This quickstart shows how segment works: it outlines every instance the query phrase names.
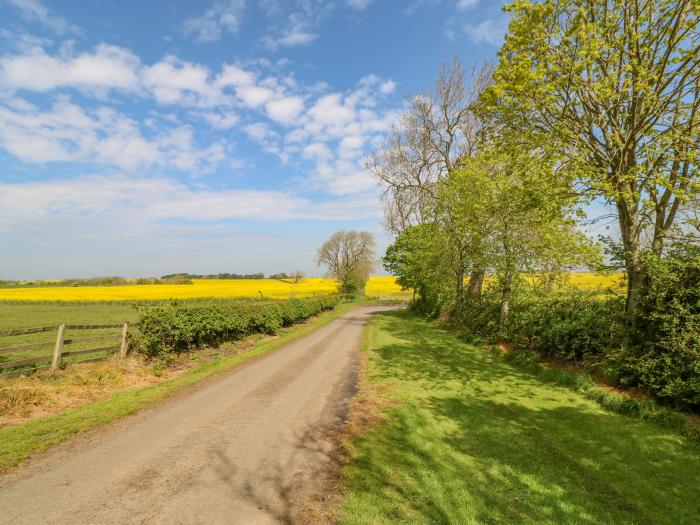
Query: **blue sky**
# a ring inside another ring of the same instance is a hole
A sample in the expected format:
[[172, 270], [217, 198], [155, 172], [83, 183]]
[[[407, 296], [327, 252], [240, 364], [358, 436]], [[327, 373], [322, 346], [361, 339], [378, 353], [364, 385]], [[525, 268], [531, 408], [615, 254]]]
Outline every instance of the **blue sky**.
[[311, 275], [323, 273], [313, 263], [316, 247], [337, 229], [366, 229], [376, 233], [381, 253], [389, 239], [382, 228], [377, 186], [363, 168], [365, 156], [379, 145], [408, 96], [429, 87], [440, 63], [458, 56], [466, 65], [495, 58], [507, 22], [500, 0], [267, 0], [161, 1], [104, 0], [92, 2], [33, 0], [0, 0], [0, 244], [0, 278], [27, 279], [105, 275], [148, 276], [183, 271], [200, 273], [304, 271]]

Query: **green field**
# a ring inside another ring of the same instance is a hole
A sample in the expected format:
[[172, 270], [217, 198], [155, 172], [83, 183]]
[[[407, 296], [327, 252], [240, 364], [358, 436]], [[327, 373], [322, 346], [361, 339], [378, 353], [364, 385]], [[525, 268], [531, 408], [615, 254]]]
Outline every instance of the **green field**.
[[487, 523], [569, 523], [592, 524], [607, 523], [692, 524], [700, 517], [700, 445], [644, 421], [606, 412], [600, 406], [567, 388], [555, 386], [508, 364], [498, 356], [460, 341], [457, 337], [406, 312], [377, 314], [367, 332], [368, 374], [370, 382], [390, 383], [392, 395], [401, 404], [388, 410], [389, 420], [353, 443], [355, 454], [345, 473], [349, 491], [341, 511], [341, 524], [411, 523], [452, 524]]
[[[73, 324], [115, 324], [127, 321], [132, 322], [138, 318], [138, 313], [134, 306], [102, 304], [67, 304], [63, 305], [51, 304], [0, 304], [0, 333], [15, 329], [58, 325], [62, 323]], [[20, 345], [44, 342], [53, 343], [56, 337], [56, 330], [9, 337], [0, 337], [0, 349]], [[0, 363], [12, 360], [22, 359], [38, 356], [49, 356], [54, 349], [50, 346], [43, 348], [11, 353], [0, 354]], [[119, 329], [67, 331], [66, 338], [88, 338], [114, 335], [116, 343], [119, 338]], [[76, 343], [65, 350], [78, 350], [113, 344], [109, 341], [101, 342]], [[49, 357], [37, 366], [51, 362]], [[65, 361], [69, 362], [73, 359], [68, 357]]]

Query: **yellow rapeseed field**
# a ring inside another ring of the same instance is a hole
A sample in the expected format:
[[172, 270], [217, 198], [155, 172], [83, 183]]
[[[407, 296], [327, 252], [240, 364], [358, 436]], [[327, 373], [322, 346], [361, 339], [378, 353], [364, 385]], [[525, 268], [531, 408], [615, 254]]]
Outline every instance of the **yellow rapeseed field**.
[[[152, 285], [49, 287], [8, 288], [0, 289], [0, 301], [117, 301], [222, 298], [240, 297], [245, 298], [280, 298], [303, 297], [333, 293], [336, 289], [335, 280], [328, 278], [305, 278], [298, 283], [268, 279], [242, 280], [217, 280], [213, 279], [193, 280], [193, 284], [183, 285]], [[581, 289], [603, 291], [610, 287], [620, 288], [620, 275], [605, 276], [588, 273], [571, 273], [568, 284]], [[366, 288], [367, 295], [374, 297], [410, 297], [412, 291], [402, 291], [393, 278], [376, 276], [370, 278]]]

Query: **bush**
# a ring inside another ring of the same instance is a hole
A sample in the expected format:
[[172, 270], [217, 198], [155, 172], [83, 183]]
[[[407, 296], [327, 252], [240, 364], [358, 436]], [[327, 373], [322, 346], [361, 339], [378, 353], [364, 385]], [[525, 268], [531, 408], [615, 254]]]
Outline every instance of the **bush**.
[[479, 300], [469, 300], [456, 318], [468, 331], [492, 342], [507, 342], [549, 358], [563, 359], [595, 366], [611, 378], [616, 378], [618, 385], [643, 389], [669, 404], [682, 408], [700, 409], [700, 247], [685, 246], [682, 250], [678, 249], [663, 259], [647, 254], [644, 260], [645, 281], [636, 329], [627, 336], [624, 321], [624, 298], [581, 291], [549, 292], [520, 291], [512, 300], [510, 314], [504, 326], [499, 325], [499, 295], [487, 290]]
[[147, 307], [141, 310], [139, 322], [140, 333], [135, 342], [138, 349], [150, 356], [160, 355], [172, 352], [185, 351], [198, 346], [217, 344], [227, 340], [238, 339], [254, 333], [275, 334], [281, 327], [292, 325], [337, 305], [339, 300], [337, 296], [327, 296], [314, 298], [273, 301], [233, 301], [229, 303], [192, 303], [174, 302], [169, 305]]
[[499, 295], [487, 291], [480, 299], [468, 301], [462, 316], [462, 325], [472, 332], [492, 340], [506, 341], [533, 350], [546, 357], [579, 361], [598, 362], [613, 349], [617, 348], [622, 344], [624, 335], [622, 311], [622, 299], [614, 296], [602, 298], [592, 293], [576, 291], [553, 293], [534, 292], [520, 293], [512, 302], [509, 316], [504, 326], [498, 324], [500, 308]]
[[644, 261], [646, 279], [638, 327], [628, 348], [613, 355], [610, 361], [615, 365], [624, 386], [639, 386], [650, 390], [658, 397], [680, 405], [700, 408], [700, 247], [686, 246], [671, 253], [669, 257], [662, 260], [649, 254]]

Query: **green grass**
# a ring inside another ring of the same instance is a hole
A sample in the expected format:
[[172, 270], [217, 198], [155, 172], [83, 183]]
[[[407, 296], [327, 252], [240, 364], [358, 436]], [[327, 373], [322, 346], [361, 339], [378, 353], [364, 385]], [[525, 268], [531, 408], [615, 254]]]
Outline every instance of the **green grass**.
[[416, 523], [475, 523], [696, 524], [700, 515], [700, 444], [645, 421], [608, 412], [591, 399], [506, 363], [501, 357], [462, 342], [454, 335], [402, 311], [375, 315], [367, 332], [368, 374], [370, 382], [388, 382], [401, 404], [388, 410], [389, 420], [353, 443], [354, 456], [345, 473], [349, 492], [341, 510], [341, 524]]
[[177, 378], [139, 389], [119, 392], [104, 400], [65, 411], [61, 413], [29, 421], [21, 425], [0, 430], [0, 471], [16, 466], [22, 461], [54, 444], [64, 441], [75, 434], [109, 422], [132, 413], [151, 403], [162, 400], [185, 387], [269, 352], [326, 324], [353, 308], [356, 304], [344, 303], [332, 310], [321, 314], [307, 323], [283, 330], [278, 338], [260, 343], [240, 354], [217, 358], [193, 367]]
[[[0, 332], [14, 329], [58, 325], [62, 323], [75, 324], [113, 324], [137, 321], [138, 313], [134, 306], [102, 304], [67, 304], [63, 305], [33, 304], [8, 304], [0, 303]], [[51, 343], [47, 347], [0, 355], [0, 362], [52, 354], [57, 331], [52, 331], [8, 337], [0, 337], [0, 349], [11, 346], [44, 342]], [[103, 336], [114, 336], [114, 344], [118, 344], [120, 337], [120, 329], [102, 329], [98, 330], [67, 330], [66, 339], [73, 339]], [[80, 343], [68, 346], [65, 350], [79, 350], [111, 345], [111, 340], [102, 342]], [[50, 364], [51, 358], [47, 357], [44, 362], [37, 363], [36, 367]], [[78, 359], [105, 354], [103, 353], [75, 357]], [[69, 357], [65, 361], [70, 362], [73, 358]]]
[[137, 310], [132, 306], [119, 304], [113, 305], [101, 303], [95, 304], [73, 304], [69, 303], [64, 305], [50, 304], [9, 304], [0, 302], [0, 332], [12, 329], [39, 326], [57, 325], [64, 322], [79, 324], [109, 324], [135, 320], [138, 316]]

